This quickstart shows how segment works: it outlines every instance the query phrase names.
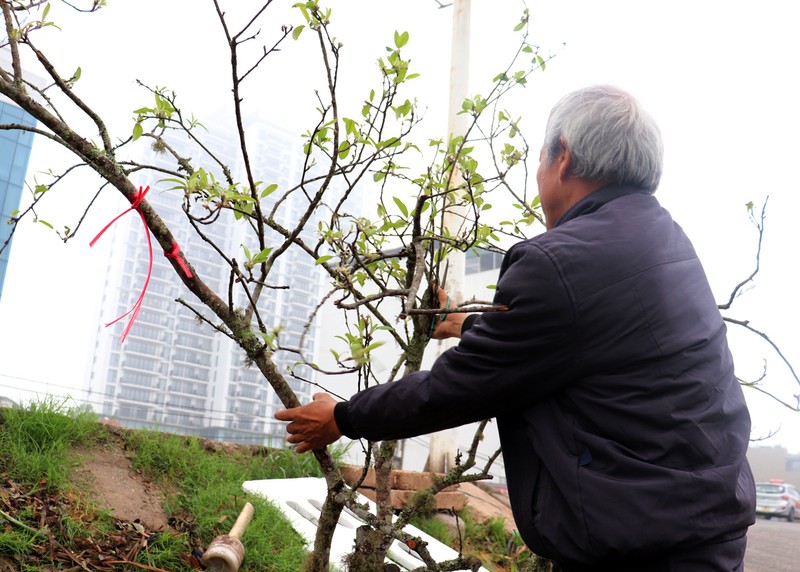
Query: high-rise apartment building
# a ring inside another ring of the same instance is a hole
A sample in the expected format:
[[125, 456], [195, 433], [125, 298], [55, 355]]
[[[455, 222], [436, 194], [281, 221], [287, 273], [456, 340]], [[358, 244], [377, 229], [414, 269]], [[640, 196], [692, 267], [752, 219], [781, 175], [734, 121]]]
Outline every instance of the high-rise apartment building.
[[[167, 431], [246, 443], [277, 445], [285, 443], [285, 432], [273, 419], [275, 409], [282, 406], [260, 371], [244, 363], [244, 352], [229, 339], [198, 319], [195, 314], [174, 300], [180, 297], [214, 322], [219, 323], [181, 284], [167, 260], [156, 252], [150, 284], [137, 320], [124, 343], [119, 342], [126, 318], [107, 330], [100, 324], [90, 376], [88, 399], [97, 412], [130, 427], [151, 427]], [[279, 258], [269, 278], [271, 288], [265, 288], [258, 307], [268, 328], [280, 327], [280, 342], [285, 347], [301, 347], [310, 360], [317, 349], [317, 324], [305, 325], [319, 298], [322, 277], [312, 258], [293, 247]], [[120, 220], [114, 234], [100, 322], [107, 322], [126, 312], [138, 297], [146, 276], [148, 261], [145, 231], [140, 219], [132, 213]], [[136, 184], [153, 186], [146, 198], [173, 230], [177, 241], [198, 273], [216, 292], [226, 295], [231, 271], [211, 245], [199, 238], [181, 212], [182, 192], [160, 190], [170, 185], [158, 185], [156, 180], [142, 180]], [[285, 189], [299, 178], [303, 161], [302, 145], [297, 139], [265, 123], [253, 122], [248, 131], [256, 179]], [[242, 243], [258, 253], [254, 239], [248, 239], [247, 223], [224, 215], [213, 223], [202, 227], [203, 233], [223, 250], [244, 261]], [[295, 366], [297, 355], [278, 351], [274, 358], [301, 401], [310, 399], [311, 385], [300, 380], [314, 379], [308, 366]], [[243, 167], [236, 162], [236, 136], [213, 128], [209, 131], [217, 137], [208, 146], [230, 167], [236, 180], [244, 180]], [[276, 213], [280, 223], [292, 228], [307, 203], [306, 194], [297, 191], [284, 201]], [[183, 156], [202, 157], [200, 150], [176, 140], [170, 143]], [[175, 168], [167, 159], [154, 153], [143, 162]], [[312, 242], [316, 220], [310, 220], [304, 237]], [[204, 168], [214, 172], [212, 161], [205, 161]], [[270, 197], [261, 204], [271, 209]], [[244, 305], [244, 295], [238, 294], [240, 304]]]
[[[0, 251], [0, 298], [2, 295], [3, 285], [8, 264], [11, 247], [13, 227], [5, 223], [19, 207], [33, 141], [34, 133], [29, 131], [0, 129]], [[7, 125], [15, 124], [32, 127], [36, 126], [36, 120], [26, 112], [0, 97], [0, 124]]]

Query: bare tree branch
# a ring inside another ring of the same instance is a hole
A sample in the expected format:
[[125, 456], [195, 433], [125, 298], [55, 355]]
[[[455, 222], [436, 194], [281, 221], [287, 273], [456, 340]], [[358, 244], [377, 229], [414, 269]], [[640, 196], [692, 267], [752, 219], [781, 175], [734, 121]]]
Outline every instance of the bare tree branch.
[[758, 231], [757, 248], [755, 258], [755, 267], [749, 276], [735, 286], [730, 295], [728, 302], [717, 306], [721, 310], [725, 310], [730, 309], [735, 299], [741, 292], [743, 287], [752, 282], [760, 269], [760, 258], [762, 247], [766, 209], [768, 201], [767, 196], [762, 207], [759, 219], [757, 221], [751, 212], [751, 219]]

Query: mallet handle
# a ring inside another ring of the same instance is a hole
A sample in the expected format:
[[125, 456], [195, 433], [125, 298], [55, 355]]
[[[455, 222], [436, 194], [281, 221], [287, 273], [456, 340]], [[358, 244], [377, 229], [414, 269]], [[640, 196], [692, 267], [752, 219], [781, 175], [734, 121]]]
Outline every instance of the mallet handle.
[[251, 503], [247, 502], [240, 513], [229, 533], [228, 536], [238, 539], [240, 538], [251, 521], [255, 509]]

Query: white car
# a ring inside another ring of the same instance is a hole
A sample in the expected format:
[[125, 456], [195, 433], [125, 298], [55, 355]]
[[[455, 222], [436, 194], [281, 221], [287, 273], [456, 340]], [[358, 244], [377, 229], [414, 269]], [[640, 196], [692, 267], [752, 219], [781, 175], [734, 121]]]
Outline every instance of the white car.
[[757, 495], [756, 502], [756, 514], [770, 518], [774, 516], [785, 518], [788, 522], [792, 522], [796, 516], [800, 517], [800, 494], [794, 486], [777, 479], [773, 479], [768, 482], [756, 483], [756, 490]]

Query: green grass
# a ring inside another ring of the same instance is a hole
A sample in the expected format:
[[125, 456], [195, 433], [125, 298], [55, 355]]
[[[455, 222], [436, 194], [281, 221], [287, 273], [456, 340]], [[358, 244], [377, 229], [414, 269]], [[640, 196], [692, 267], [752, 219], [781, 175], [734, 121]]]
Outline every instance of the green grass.
[[457, 536], [455, 532], [451, 530], [450, 526], [443, 521], [432, 517], [413, 518], [411, 524], [423, 531], [437, 540], [449, 546], [454, 546], [457, 541]]
[[[179, 572], [195, 570], [186, 563], [185, 558], [193, 550], [187, 534], [160, 534], [153, 541], [148, 543], [147, 549], [142, 551], [137, 559], [138, 563], [159, 569]], [[243, 571], [247, 569], [243, 566], [239, 569]]]
[[20, 556], [28, 553], [29, 547], [31, 543], [29, 536], [21, 532], [11, 530], [11, 531], [0, 534], [0, 555], [11, 555]]
[[[194, 524], [193, 532], [206, 545], [217, 536], [228, 532], [247, 500], [255, 506], [255, 514], [243, 540], [247, 556], [241, 571], [254, 570], [297, 571], [305, 557], [305, 544], [301, 537], [295, 533], [279, 510], [260, 498], [246, 495], [240, 487], [245, 480], [322, 476], [317, 464], [311, 455], [296, 455], [290, 451], [276, 450], [259, 456], [246, 451], [215, 453], [204, 450], [200, 440], [149, 431], [131, 432], [131, 449], [136, 452], [132, 462], [134, 468], [176, 492], [166, 499], [165, 508], [169, 513], [190, 515]], [[261, 563], [248, 569], [247, 563]]]
[[48, 400], [34, 403], [27, 409], [0, 409], [0, 469], [17, 482], [41, 483], [50, 491], [64, 489], [69, 481], [69, 466], [66, 454], [70, 446], [86, 443], [98, 438], [102, 432], [94, 414], [83, 408], [68, 406], [68, 401]]
[[[215, 537], [227, 533], [247, 500], [255, 506], [254, 517], [242, 539], [247, 554], [239, 572], [297, 572], [306, 558], [306, 545], [278, 509], [259, 497], [248, 496], [240, 487], [245, 480], [322, 476], [312, 455], [297, 455], [288, 450], [262, 450], [248, 449], [220, 452], [206, 450], [199, 439], [143, 430], [127, 432], [126, 447], [133, 453], [132, 466], [167, 491], [164, 506], [166, 512], [191, 525], [186, 532], [153, 534], [136, 559], [136, 563], [173, 572], [191, 572], [195, 570], [186, 560], [194, 547], [206, 547]], [[47, 401], [32, 404], [25, 409], [0, 409], [0, 476], [11, 479], [26, 490], [45, 492], [53, 498], [69, 498], [68, 509], [53, 532], [57, 541], [79, 553], [75, 539], [99, 538], [115, 531], [112, 515], [86, 504], [70, 483], [71, 447], [103, 446], [114, 438], [92, 413], [64, 402]], [[10, 558], [24, 571], [42, 570], [37, 560], [42, 537], [36, 535], [39, 525], [35, 511], [23, 510], [14, 517], [0, 513], [0, 558]]]

